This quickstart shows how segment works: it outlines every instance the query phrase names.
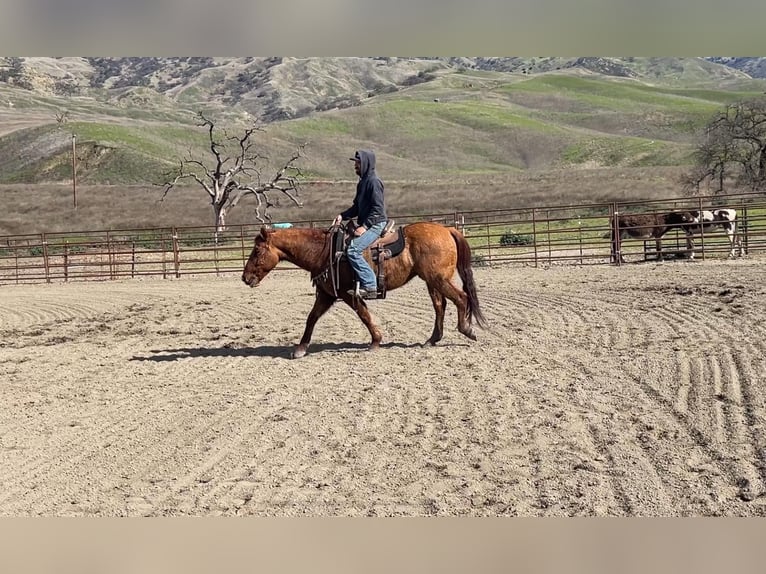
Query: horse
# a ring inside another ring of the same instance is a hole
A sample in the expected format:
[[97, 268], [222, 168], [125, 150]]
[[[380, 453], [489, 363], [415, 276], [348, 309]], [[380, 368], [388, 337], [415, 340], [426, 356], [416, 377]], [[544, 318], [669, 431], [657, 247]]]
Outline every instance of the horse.
[[[458, 331], [470, 339], [477, 340], [472, 324], [474, 320], [478, 326], [484, 328], [486, 322], [479, 305], [471, 264], [471, 248], [462, 233], [455, 228], [431, 222], [415, 222], [400, 227], [404, 239], [404, 248], [400, 254], [384, 260], [383, 267], [386, 289], [390, 291], [405, 285], [416, 276], [425, 281], [435, 312], [435, 319], [432, 334], [423, 345], [434, 345], [443, 338], [443, 323], [448, 299], [457, 307]], [[335, 273], [332, 268], [331, 253], [334, 234], [332, 229], [303, 228], [273, 229], [263, 226], [255, 240], [255, 244], [243, 271], [242, 281], [251, 288], [258, 286], [267, 274], [281, 261], [287, 261], [310, 273], [316, 289], [315, 302], [307, 318], [303, 336], [293, 352], [293, 358], [301, 358], [306, 354], [316, 322], [339, 299], [354, 309], [372, 337], [369, 350], [378, 350], [382, 339], [381, 331], [372, 319], [367, 304], [363, 299], [346, 292], [354, 286], [355, 274], [344, 258]], [[462, 282], [462, 289], [453, 282], [456, 271]], [[364, 254], [368, 262], [373, 261], [368, 248]], [[377, 270], [377, 263], [371, 263], [373, 270]]]
[[[634, 214], [617, 214], [617, 225], [615, 230], [615, 220], [611, 219], [611, 257], [613, 262], [617, 262], [617, 256], [622, 263], [626, 262], [621, 251], [621, 240], [629, 238], [655, 239], [657, 256], [657, 260], [662, 260], [662, 237], [672, 229], [683, 229], [687, 226], [696, 222], [696, 218], [689, 211], [673, 211], [664, 213]], [[614, 231], [619, 230], [619, 237]]]
[[719, 227], [726, 232], [730, 247], [729, 258], [733, 258], [738, 255], [742, 256], [744, 252], [742, 244], [741, 238], [737, 232], [737, 214], [735, 209], [731, 208], [717, 208], [719, 209], [704, 210], [702, 211], [694, 210], [690, 212], [695, 219], [695, 225], [685, 227], [687, 242], [687, 248], [691, 254], [689, 258], [694, 259], [694, 236], [706, 233], [715, 232]]

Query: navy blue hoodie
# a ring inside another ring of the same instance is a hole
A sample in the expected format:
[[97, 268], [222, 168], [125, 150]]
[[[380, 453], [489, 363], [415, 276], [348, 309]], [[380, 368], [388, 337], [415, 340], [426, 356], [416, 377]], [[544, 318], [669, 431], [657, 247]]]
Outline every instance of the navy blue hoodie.
[[375, 171], [376, 159], [373, 151], [367, 150], [358, 150], [354, 156], [360, 158], [360, 178], [356, 188], [356, 194], [351, 207], [341, 213], [343, 219], [357, 218], [357, 224], [369, 229], [374, 224], [387, 221], [384, 193], [384, 185]]

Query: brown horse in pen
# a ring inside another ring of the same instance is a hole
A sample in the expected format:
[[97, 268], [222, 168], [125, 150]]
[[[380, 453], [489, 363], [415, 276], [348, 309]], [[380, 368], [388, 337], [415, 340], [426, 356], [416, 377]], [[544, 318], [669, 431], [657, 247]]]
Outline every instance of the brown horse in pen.
[[[403, 226], [404, 248], [400, 254], [385, 260], [383, 266], [387, 291], [404, 285], [417, 276], [426, 282], [436, 315], [432, 334], [425, 344], [435, 345], [443, 337], [443, 322], [448, 298], [457, 308], [458, 330], [468, 338], [476, 340], [472, 325], [474, 318], [479, 327], [484, 327], [485, 321], [479, 306], [471, 265], [471, 250], [465, 238], [457, 229], [430, 222], [417, 222]], [[337, 270], [337, 276], [333, 277], [331, 262], [332, 231], [312, 228], [294, 228], [274, 230], [264, 227], [256, 238], [254, 247], [244, 269], [242, 280], [251, 287], [256, 287], [280, 261], [286, 260], [310, 272], [316, 287], [316, 299], [307, 319], [304, 333], [293, 353], [293, 358], [300, 358], [306, 354], [316, 322], [339, 298], [353, 308], [369, 331], [372, 339], [370, 349], [378, 349], [383, 335], [373, 321], [365, 301], [347, 293], [354, 285], [354, 273], [344, 258]], [[451, 281], [457, 271], [462, 281], [462, 289]], [[366, 260], [371, 261], [369, 248], [365, 253]], [[377, 264], [372, 263], [373, 271], [378, 271]]]

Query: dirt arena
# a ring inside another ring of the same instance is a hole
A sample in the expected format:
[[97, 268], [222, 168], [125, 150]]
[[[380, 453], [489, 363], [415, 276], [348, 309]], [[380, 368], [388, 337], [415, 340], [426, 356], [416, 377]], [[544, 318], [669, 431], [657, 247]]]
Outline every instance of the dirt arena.
[[478, 268], [475, 273], [480, 299], [491, 326], [472, 343], [457, 332], [454, 306], [448, 308], [444, 340], [437, 347], [420, 347], [432, 330], [433, 312], [423, 283], [418, 279], [370, 305], [385, 335], [381, 351], [366, 352], [367, 332], [351, 310], [340, 304], [319, 321], [308, 356], [290, 360], [291, 346], [299, 340], [314, 295], [307, 272], [273, 272], [258, 289], [247, 289], [237, 276], [0, 287], [0, 514], [8, 516], [172, 516], [176, 515], [361, 516], [463, 515], [480, 516], [766, 516], [766, 287], [763, 258], [739, 260], [651, 263], [635, 265]]

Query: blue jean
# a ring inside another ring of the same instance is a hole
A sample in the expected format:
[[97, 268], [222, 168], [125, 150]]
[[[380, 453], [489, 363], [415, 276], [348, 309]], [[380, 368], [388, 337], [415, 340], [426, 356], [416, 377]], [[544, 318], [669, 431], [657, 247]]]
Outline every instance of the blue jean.
[[379, 238], [387, 222], [384, 221], [372, 226], [360, 236], [354, 237], [351, 241], [347, 250], [347, 258], [352, 268], [356, 273], [361, 288], [373, 291], [377, 290], [377, 277], [370, 266], [363, 257], [363, 251], [369, 247], [373, 242]]

